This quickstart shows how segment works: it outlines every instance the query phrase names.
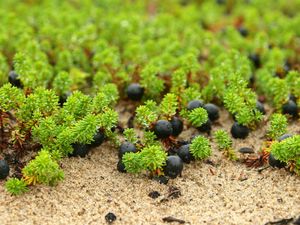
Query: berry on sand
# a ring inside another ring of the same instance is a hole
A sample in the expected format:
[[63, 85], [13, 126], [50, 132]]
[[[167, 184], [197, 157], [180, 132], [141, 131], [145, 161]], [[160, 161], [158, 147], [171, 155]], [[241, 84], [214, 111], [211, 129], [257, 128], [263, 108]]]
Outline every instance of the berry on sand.
[[89, 145], [92, 147], [97, 147], [101, 145], [104, 141], [105, 140], [105, 136], [103, 132], [101, 131], [99, 131], [94, 135], [92, 143]]
[[184, 163], [190, 163], [194, 158], [191, 153], [189, 147], [190, 145], [188, 144], [186, 145], [184, 145], [179, 148], [177, 152], [178, 156], [181, 158]]
[[240, 125], [236, 122], [235, 122], [232, 127], [231, 129], [231, 133], [234, 138], [244, 139], [248, 136], [249, 132], [249, 128], [245, 126], [241, 125]]
[[284, 168], [286, 165], [286, 163], [276, 159], [272, 153], [270, 153], [268, 161], [269, 161], [269, 165], [273, 167], [282, 168]]
[[75, 157], [77, 156], [84, 157], [88, 154], [89, 150], [89, 149], [88, 145], [79, 143], [74, 143], [73, 145], [72, 143], [73, 150], [73, 154], [72, 152], [71, 156], [75, 156]]
[[211, 103], [208, 103], [204, 105], [204, 109], [207, 111], [209, 119], [212, 121], [214, 121], [218, 119], [219, 117], [219, 109], [216, 105]]
[[131, 152], [135, 153], [137, 150], [134, 144], [130, 142], [126, 142], [128, 141], [124, 142], [123, 142], [120, 147], [119, 150], [119, 155], [118, 153], [119, 159], [122, 159], [123, 155], [128, 152], [128, 153]]
[[183, 169], [183, 162], [179, 156], [173, 155], [172, 156], [168, 156], [166, 163], [166, 167], [165, 165], [164, 170], [165, 175], [171, 178], [171, 179], [175, 179], [178, 175], [180, 175]]
[[154, 132], [157, 137], [162, 139], [164, 138], [168, 138], [171, 134], [172, 136], [173, 130], [172, 125], [169, 121], [165, 120], [161, 120], [157, 121], [154, 128]]

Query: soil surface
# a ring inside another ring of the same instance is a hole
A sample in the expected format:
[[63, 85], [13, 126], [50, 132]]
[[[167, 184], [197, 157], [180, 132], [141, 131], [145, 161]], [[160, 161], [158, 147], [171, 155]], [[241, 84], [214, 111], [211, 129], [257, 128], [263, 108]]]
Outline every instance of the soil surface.
[[[116, 166], [118, 160], [117, 149], [106, 143], [96, 149], [93, 149], [87, 158], [72, 158], [63, 160], [62, 164], [65, 172], [65, 180], [55, 187], [39, 186], [33, 187], [31, 191], [19, 197], [13, 197], [6, 193], [3, 187], [3, 182], [0, 183], [0, 212], [2, 225], [27, 224], [106, 224], [105, 216], [110, 212], [114, 213], [117, 218], [112, 224], [126, 224], [130, 225], [149, 224], [178, 224], [185, 221], [185, 224], [246, 224], [266, 224], [267, 222], [300, 217], [300, 177], [292, 174], [283, 169], [279, 170], [268, 168], [260, 172], [256, 169], [251, 169], [239, 162], [230, 162], [213, 146], [213, 154], [208, 161], [203, 162], [199, 161], [185, 165], [182, 177], [170, 181], [165, 185], [149, 179], [146, 174], [140, 175], [121, 174], [117, 171]], [[264, 139], [266, 125], [251, 133], [246, 140], [234, 140], [234, 147], [237, 151], [240, 147], [252, 147], [257, 153]], [[213, 130], [223, 127], [229, 132], [232, 120], [226, 111], [222, 111], [220, 120], [213, 125]], [[289, 128], [289, 132], [294, 134], [299, 133], [299, 122], [294, 121]], [[180, 135], [180, 139], [184, 139], [198, 133], [192, 128]], [[167, 222], [166, 217], [178, 218], [180, 222]], [[148, 197], [150, 193], [155, 191], [161, 195], [155, 194], [156, 198]], [[241, 158], [247, 157], [238, 153]], [[123, 117], [122, 122], [127, 122]], [[123, 113], [126, 117], [129, 113]]]

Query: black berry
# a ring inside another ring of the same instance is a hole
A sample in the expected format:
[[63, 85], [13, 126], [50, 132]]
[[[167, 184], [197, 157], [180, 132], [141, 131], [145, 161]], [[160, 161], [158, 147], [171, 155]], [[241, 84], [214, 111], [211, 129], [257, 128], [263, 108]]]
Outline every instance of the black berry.
[[183, 169], [183, 162], [179, 156], [173, 155], [172, 156], [168, 156], [166, 163], [166, 166], [164, 168], [165, 175], [171, 178], [171, 179], [175, 179], [178, 175], [180, 175]]
[[125, 165], [124, 164], [121, 159], [118, 161], [117, 168], [117, 170], [122, 173], [126, 173]]
[[185, 145], [184, 145], [179, 148], [177, 152], [178, 156], [181, 158], [184, 163], [190, 163], [194, 158], [189, 149], [190, 144], [189, 146], [189, 144]]
[[114, 213], [110, 213], [112, 212], [108, 213], [105, 217], [106, 222], [109, 223], [113, 223], [117, 218]]
[[14, 71], [10, 71], [9, 73], [8, 80], [11, 85], [19, 88], [22, 88], [23, 86], [20, 79], [18, 74]]
[[127, 87], [127, 88], [126, 92], [128, 97], [132, 100], [137, 101], [141, 100], [141, 99], [143, 96], [144, 92], [144, 88], [139, 85], [141, 84], [135, 83], [131, 84]]
[[5, 179], [9, 174], [10, 169], [8, 164], [6, 160], [0, 160], [0, 179]]
[[182, 132], [183, 128], [183, 122], [177, 117], [173, 117], [171, 121], [170, 122], [172, 126], [173, 131], [172, 135], [175, 136], [177, 136]]
[[72, 154], [70, 155], [75, 157], [77, 156], [84, 157], [88, 154], [89, 150], [90, 150], [88, 145], [87, 144], [75, 143], [73, 145], [72, 143], [73, 150]]
[[205, 123], [199, 127], [196, 128], [201, 132], [205, 132], [209, 133], [211, 130], [212, 122], [210, 120], [209, 118], [206, 123]]
[[187, 108], [188, 110], [192, 111], [192, 110], [200, 107], [204, 107], [204, 103], [200, 100], [193, 100], [189, 102]]
[[165, 120], [161, 120], [157, 121], [154, 128], [154, 132], [157, 137], [162, 139], [165, 138], [170, 137], [168, 136], [172, 135], [173, 131], [172, 124], [169, 122]]
[[92, 143], [89, 145], [92, 147], [97, 147], [101, 145], [104, 141], [105, 140], [105, 136], [103, 132], [101, 131], [99, 131], [94, 135]]
[[293, 100], [291, 101], [297, 102], [297, 99], [295, 95], [291, 94], [289, 96], [289, 100]]
[[215, 105], [211, 103], [208, 103], [204, 105], [204, 109], [207, 111], [209, 119], [212, 121], [214, 121], [218, 119], [219, 117], [219, 108]]
[[248, 30], [244, 27], [239, 27], [238, 30], [241, 35], [241, 36], [246, 37], [248, 36]]
[[294, 101], [290, 100], [282, 106], [282, 113], [284, 114], [288, 114], [294, 117], [297, 117], [298, 115], [298, 107], [296, 103]]
[[248, 136], [249, 132], [249, 128], [245, 126], [241, 125], [240, 125], [236, 122], [235, 122], [232, 127], [231, 129], [231, 133], [234, 138], [244, 139]]
[[59, 96], [59, 103], [61, 107], [62, 107], [65, 102], [66, 102], [68, 98], [72, 93], [70, 92], [66, 92], [66, 93]]
[[251, 60], [252, 62], [255, 67], [255, 68], [259, 68], [261, 66], [261, 62], [260, 57], [259, 55], [255, 53], [256, 54], [250, 54], [248, 58], [249, 58], [250, 62]]
[[284, 140], [293, 136], [292, 134], [285, 134], [281, 136], [277, 139], [279, 142]]
[[137, 150], [134, 144], [130, 142], [123, 142], [120, 147], [119, 150], [119, 155], [118, 153], [119, 159], [122, 159], [123, 155], [128, 152], [133, 152], [133, 153], [137, 152]]
[[270, 153], [269, 158], [269, 165], [273, 167], [282, 168], [284, 168], [286, 165], [286, 163], [276, 159], [272, 153]]
[[263, 115], [267, 113], [266, 112], [263, 104], [259, 101], [257, 101], [256, 104], [256, 109], [262, 113]]

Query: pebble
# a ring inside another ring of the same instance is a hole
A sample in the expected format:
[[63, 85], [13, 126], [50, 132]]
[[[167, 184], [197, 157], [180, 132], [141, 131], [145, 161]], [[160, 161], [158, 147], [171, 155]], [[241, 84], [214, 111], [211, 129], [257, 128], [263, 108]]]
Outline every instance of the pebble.
[[254, 153], [254, 150], [252, 148], [248, 147], [243, 147], [239, 149], [239, 152], [244, 154], [249, 153], [249, 154]]

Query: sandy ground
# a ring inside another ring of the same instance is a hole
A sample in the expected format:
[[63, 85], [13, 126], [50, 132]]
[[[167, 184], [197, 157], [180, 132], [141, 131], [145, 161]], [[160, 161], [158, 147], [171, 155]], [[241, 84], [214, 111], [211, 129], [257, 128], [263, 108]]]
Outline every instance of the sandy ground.
[[[156, 181], [148, 179], [146, 175], [138, 175], [122, 174], [115, 170], [118, 158], [116, 149], [106, 143], [92, 151], [86, 159], [78, 158], [64, 159], [63, 164], [66, 179], [56, 187], [36, 186], [28, 193], [19, 197], [12, 197], [4, 191], [2, 183], [0, 185], [0, 206], [1, 224], [105, 224], [105, 216], [108, 212], [112, 212], [117, 216], [117, 220], [112, 224], [128, 224], [132, 225], [145, 224], [168, 224], [162, 220], [166, 216], [171, 216], [183, 220], [188, 224], [266, 224], [267, 222], [300, 216], [300, 177], [291, 174], [284, 170], [277, 170], [269, 168], [260, 173], [255, 169], [250, 169], [238, 162], [233, 163], [224, 158], [220, 152], [214, 148], [213, 156], [210, 158], [216, 165], [198, 161], [185, 166], [183, 176], [171, 181], [166, 185], [160, 184]], [[258, 152], [266, 127], [253, 131], [247, 139], [233, 142], [236, 150], [242, 147], [252, 147]], [[218, 125], [214, 125], [214, 130], [221, 127], [229, 130], [232, 122], [227, 113], [223, 112]], [[168, 198], [169, 190], [173, 186], [177, 187], [182, 194], [177, 198]], [[292, 133], [299, 133], [299, 122], [292, 124], [289, 130]], [[161, 195], [156, 199], [152, 199], [147, 195], [153, 191], [158, 191]], [[182, 137], [197, 133], [194, 129], [182, 134]], [[175, 222], [169, 224], [179, 224]]]

